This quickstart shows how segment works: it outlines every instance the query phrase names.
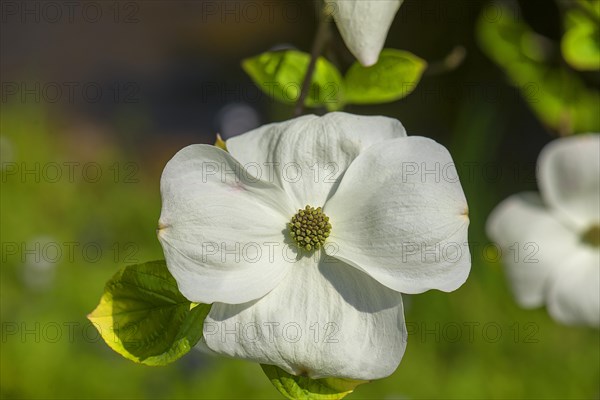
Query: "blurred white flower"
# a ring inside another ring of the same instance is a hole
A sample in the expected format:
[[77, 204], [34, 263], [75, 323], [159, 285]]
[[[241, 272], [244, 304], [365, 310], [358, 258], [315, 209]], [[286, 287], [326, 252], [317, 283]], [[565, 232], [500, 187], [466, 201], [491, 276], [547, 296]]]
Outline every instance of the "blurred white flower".
[[337, 377], [369, 380], [388, 376], [396, 369], [404, 353], [407, 336], [400, 293], [419, 293], [433, 288], [452, 292], [466, 280], [470, 269], [470, 253], [466, 245], [468, 222], [466, 200], [455, 170], [443, 179], [430, 172], [454, 166], [447, 150], [436, 142], [422, 137], [407, 137], [399, 121], [382, 117], [365, 117], [333, 112], [322, 117], [305, 116], [281, 123], [270, 124], [226, 141], [228, 152], [209, 145], [193, 145], [180, 150], [167, 165], [161, 179], [162, 207], [158, 234], [169, 268], [183, 294], [191, 301], [214, 304], [204, 324], [204, 337], [209, 348], [217, 353], [278, 366], [290, 373], [314, 378]]
[[217, 114], [216, 119], [218, 130], [221, 136], [225, 139], [256, 128], [260, 125], [260, 117], [256, 109], [249, 104], [245, 103], [229, 103], [222, 108]]
[[600, 134], [585, 134], [553, 141], [543, 149], [538, 160], [538, 180], [541, 196], [536, 193], [522, 193], [509, 198], [496, 207], [487, 221], [487, 231], [490, 238], [499, 244], [504, 254], [503, 258], [516, 300], [522, 307], [533, 308], [546, 304], [549, 312], [554, 319], [566, 324], [583, 324], [599, 327], [600, 320]]
[[326, 0], [343, 39], [349, 49], [362, 65], [371, 66], [377, 63], [380, 53], [383, 48], [387, 35], [396, 14], [401, 5], [403, 0]]

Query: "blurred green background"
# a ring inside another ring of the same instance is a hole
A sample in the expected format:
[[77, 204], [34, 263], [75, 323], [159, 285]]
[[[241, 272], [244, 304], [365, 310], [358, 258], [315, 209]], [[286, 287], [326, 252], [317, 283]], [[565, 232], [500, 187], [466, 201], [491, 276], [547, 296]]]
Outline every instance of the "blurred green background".
[[[135, 1], [118, 3], [93, 2], [103, 13], [95, 19], [76, 11], [70, 21], [65, 3], [60, 20], [39, 2], [27, 2], [33, 11], [5, 7], [7, 2], [2, 4], [2, 97], [0, 121], [1, 189], [0, 195], [2, 252], [0, 290], [2, 325], [0, 391], [3, 398], [214, 398], [281, 398], [256, 364], [192, 352], [168, 367], [145, 367], [126, 360], [108, 348], [85, 317], [97, 304], [105, 282], [123, 265], [163, 258], [155, 233], [160, 207], [159, 178], [166, 161], [179, 149], [190, 143], [213, 143], [217, 131], [228, 137], [268, 122], [290, 118], [293, 108], [275, 103], [257, 91], [240, 67], [240, 60], [276, 46], [292, 46], [309, 52], [316, 22], [313, 2], [251, 2], [262, 10], [259, 18], [242, 2]], [[408, 50], [436, 65], [459, 45], [467, 52], [464, 61], [454, 70], [426, 73], [417, 89], [403, 100], [380, 106], [348, 107], [346, 111], [362, 114], [380, 114], [400, 118], [410, 134], [432, 137], [450, 149], [459, 170], [471, 211], [472, 272], [466, 284], [454, 293], [430, 292], [404, 298], [410, 340], [401, 365], [391, 377], [358, 387], [350, 399], [474, 398], [521, 399], [600, 398], [600, 337], [597, 330], [557, 325], [544, 310], [522, 310], [514, 303], [496, 252], [483, 232], [486, 217], [497, 203], [512, 193], [535, 189], [535, 162], [540, 149], [556, 136], [600, 129], [598, 94], [600, 79], [597, 72], [566, 61], [561, 52], [561, 40], [572, 24], [574, 10], [590, 15], [574, 2], [552, 1], [487, 2], [455, 0], [406, 1], [397, 16], [385, 46]], [[337, 36], [327, 53], [343, 71], [353, 61]]]

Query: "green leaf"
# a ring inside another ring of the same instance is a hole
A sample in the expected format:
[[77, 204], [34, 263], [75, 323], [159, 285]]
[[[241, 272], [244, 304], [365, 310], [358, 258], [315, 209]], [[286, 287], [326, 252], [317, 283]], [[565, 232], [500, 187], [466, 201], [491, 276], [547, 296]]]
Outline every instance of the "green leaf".
[[[517, 87], [526, 101], [542, 122], [563, 134], [599, 131], [600, 127], [600, 95], [597, 91], [588, 89], [578, 76], [569, 69], [550, 64], [553, 44], [547, 39], [535, 33], [529, 26], [513, 16], [512, 12], [504, 6], [496, 4], [482, 12], [477, 27], [477, 37], [483, 51], [502, 68], [510, 79], [513, 85]], [[491, 14], [500, 16], [492, 20], [488, 19]]]
[[125, 267], [115, 274], [107, 283], [99, 304], [88, 318], [96, 327], [107, 344], [118, 353], [131, 360], [148, 365], [165, 365], [176, 360], [189, 351], [202, 337], [203, 322], [210, 309], [210, 305], [191, 303], [179, 291], [175, 280], [170, 274], [164, 261], [155, 261]]
[[568, 12], [565, 19], [566, 31], [561, 42], [561, 47], [562, 53], [566, 61], [574, 68], [580, 70], [600, 70], [600, 29], [598, 23], [586, 14], [577, 10], [573, 10]]
[[600, 2], [597, 0], [576, 0], [577, 4], [578, 5], [587, 12], [589, 16], [594, 17], [592, 18], [600, 19]]
[[292, 375], [273, 365], [260, 364], [263, 370], [271, 382], [278, 391], [288, 399], [297, 400], [328, 400], [341, 399], [352, 392], [357, 386], [368, 382], [369, 381], [334, 378], [311, 379], [307, 377]]
[[364, 67], [357, 62], [352, 65], [345, 76], [346, 87], [345, 98], [348, 104], [379, 104], [398, 100], [408, 95], [416, 88], [427, 65], [426, 61], [409, 52], [393, 49], [385, 49], [381, 52], [378, 62], [370, 67]]
[[[293, 50], [266, 52], [254, 57], [246, 59], [242, 62], [242, 67], [260, 89], [273, 98], [283, 103], [292, 105], [296, 103], [300, 95], [301, 89], [310, 60], [309, 54]], [[305, 106], [314, 107], [324, 106], [331, 111], [343, 108], [343, 83], [341, 75], [335, 66], [322, 57], [318, 57], [312, 78], [309, 92], [305, 100]]]

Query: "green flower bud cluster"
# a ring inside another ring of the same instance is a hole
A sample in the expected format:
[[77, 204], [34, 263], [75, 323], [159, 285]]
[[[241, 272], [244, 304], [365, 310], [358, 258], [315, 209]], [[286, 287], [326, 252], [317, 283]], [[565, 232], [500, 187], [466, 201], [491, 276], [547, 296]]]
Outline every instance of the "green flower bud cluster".
[[313, 208], [308, 205], [303, 209], [299, 209], [297, 213], [293, 216], [291, 222], [288, 224], [290, 235], [298, 245], [308, 251], [321, 248], [324, 244], [331, 231], [331, 225], [329, 222], [329, 217], [323, 213], [321, 207]]

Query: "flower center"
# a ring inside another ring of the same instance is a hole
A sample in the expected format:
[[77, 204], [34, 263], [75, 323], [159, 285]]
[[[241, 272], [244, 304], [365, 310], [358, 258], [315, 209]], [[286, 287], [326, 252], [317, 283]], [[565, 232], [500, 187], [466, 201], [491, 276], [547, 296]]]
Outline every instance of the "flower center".
[[594, 225], [585, 232], [582, 236], [582, 241], [587, 244], [596, 247], [600, 247], [600, 225]]
[[293, 216], [289, 225], [288, 223], [290, 235], [298, 245], [300, 247], [308, 250], [321, 248], [330, 234], [331, 230], [331, 225], [329, 222], [329, 217], [323, 213], [321, 207], [314, 208], [308, 205], [303, 209], [299, 209], [297, 213]]

